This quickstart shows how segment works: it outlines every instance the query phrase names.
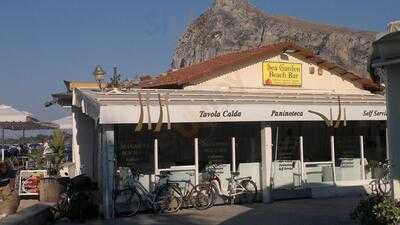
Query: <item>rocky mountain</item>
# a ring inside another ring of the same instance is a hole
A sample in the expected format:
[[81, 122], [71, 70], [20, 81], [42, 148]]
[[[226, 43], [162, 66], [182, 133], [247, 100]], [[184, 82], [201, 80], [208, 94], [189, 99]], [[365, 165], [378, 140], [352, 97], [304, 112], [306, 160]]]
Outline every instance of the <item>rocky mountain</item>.
[[344, 67], [351, 71], [364, 77], [368, 77], [367, 68], [367, 64], [368, 58], [372, 50], [372, 43], [376, 34], [375, 32], [361, 31], [345, 28], [308, 22], [293, 17], [272, 15], [262, 12], [246, 0], [215, 0], [212, 6], [191, 24], [188, 27], [180, 39], [171, 63], [172, 69], [179, 69], [214, 57], [223, 54], [257, 47], [283, 41], [293, 41], [301, 46], [313, 49], [318, 56]]

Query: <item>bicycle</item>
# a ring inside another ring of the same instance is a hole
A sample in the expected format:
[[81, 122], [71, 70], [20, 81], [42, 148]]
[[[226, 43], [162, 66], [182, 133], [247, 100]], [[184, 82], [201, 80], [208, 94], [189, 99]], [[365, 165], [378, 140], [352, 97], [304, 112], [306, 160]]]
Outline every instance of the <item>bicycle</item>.
[[[212, 194], [211, 188], [207, 185], [203, 184], [194, 185], [190, 179], [188, 180], [171, 180], [168, 182], [178, 184], [179, 187], [182, 182], [185, 186], [184, 188], [180, 188], [180, 195], [182, 196], [183, 204], [179, 208], [192, 206], [195, 208], [199, 210], [204, 210], [208, 208], [209, 208], [210, 202], [210, 197]], [[194, 175], [190, 173], [186, 173], [190, 176]]]
[[83, 174], [77, 176], [73, 178], [65, 177], [59, 178], [57, 179], [60, 184], [65, 187], [65, 191], [61, 193], [58, 200], [56, 205], [50, 209], [52, 215], [52, 219], [55, 221], [65, 217], [67, 217], [71, 222], [78, 221], [82, 222], [88, 219], [96, 218], [98, 214], [98, 206], [95, 202], [95, 197], [93, 192], [98, 190], [97, 183], [92, 182], [90, 178]]
[[123, 188], [121, 189], [116, 188], [114, 192], [114, 208], [116, 216], [127, 217], [135, 215], [140, 209], [143, 204], [147, 208], [153, 209], [156, 212], [164, 212], [171, 213], [176, 212], [179, 210], [182, 203], [182, 199], [179, 187], [175, 184], [170, 183], [168, 179], [168, 175], [158, 175], [159, 180], [166, 179], [165, 184], [156, 183], [153, 191], [148, 191], [139, 181], [140, 173], [129, 170], [127, 179], [122, 184]]
[[378, 164], [378, 168], [380, 168], [384, 171], [380, 174], [379, 174], [378, 178], [370, 182], [369, 185], [372, 192], [373, 193], [379, 197], [384, 197], [390, 195], [391, 191], [391, 170], [393, 166], [390, 162], [387, 161], [382, 163], [380, 161]]
[[210, 187], [212, 191], [211, 202], [209, 206], [210, 208], [215, 204], [216, 198], [218, 195], [226, 198], [229, 203], [234, 204], [234, 203], [255, 202], [257, 199], [258, 190], [257, 192], [257, 186], [250, 176], [248, 177], [239, 177], [240, 173], [238, 172], [231, 172], [231, 177], [227, 178], [228, 182], [228, 186], [225, 192], [222, 190], [221, 183], [220, 179], [217, 174], [218, 174], [217, 170], [220, 169], [217, 165], [211, 165], [206, 171], [209, 175], [207, 184], [211, 186]]

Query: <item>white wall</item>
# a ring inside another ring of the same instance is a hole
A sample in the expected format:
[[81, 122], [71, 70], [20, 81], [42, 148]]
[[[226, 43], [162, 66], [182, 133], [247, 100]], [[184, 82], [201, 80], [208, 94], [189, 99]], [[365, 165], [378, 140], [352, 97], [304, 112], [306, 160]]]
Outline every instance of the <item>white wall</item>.
[[95, 132], [94, 120], [85, 114], [81, 113], [79, 109], [73, 109], [73, 129], [72, 150], [72, 154], [73, 160], [76, 168], [75, 175], [85, 174], [93, 178], [95, 177], [95, 168], [97, 168], [94, 161], [95, 159], [95, 154], [97, 147], [97, 142], [95, 137]]
[[[336, 74], [334, 74], [324, 69], [322, 71], [322, 75], [318, 75], [318, 66], [301, 60], [288, 54], [288, 60], [282, 60], [280, 55], [268, 58], [264, 61], [277, 62], [302, 63], [302, 87], [274, 86], [267, 86], [263, 85], [262, 68], [263, 60], [247, 65], [240, 65], [236, 68], [231, 68], [225, 71], [220, 72], [217, 77], [200, 81], [196, 84], [185, 87], [185, 89], [236, 89], [234, 88], [243, 89], [241, 88], [258, 90], [261, 89], [278, 89], [309, 90], [315, 90], [338, 91], [342, 93], [366, 93], [366, 92], [359, 83], [348, 81]], [[314, 66], [314, 74], [309, 74], [309, 68]]]

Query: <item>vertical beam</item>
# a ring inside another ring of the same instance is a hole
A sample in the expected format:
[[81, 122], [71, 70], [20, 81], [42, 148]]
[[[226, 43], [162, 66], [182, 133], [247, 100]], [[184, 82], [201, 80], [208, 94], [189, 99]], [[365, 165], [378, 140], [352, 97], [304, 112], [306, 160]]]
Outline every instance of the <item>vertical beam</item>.
[[271, 128], [268, 124], [264, 123], [261, 123], [261, 133], [260, 131], [261, 139], [261, 166], [262, 164], [261, 173], [261, 189], [263, 197], [263, 202], [266, 203], [271, 202], [271, 175], [272, 153], [272, 132]]
[[103, 175], [103, 180], [102, 184], [103, 190], [102, 197], [103, 195], [103, 213], [105, 218], [108, 219], [114, 217], [114, 208], [112, 196], [113, 196], [113, 192], [115, 185], [114, 186], [115, 179], [114, 181], [115, 175], [115, 159], [114, 161], [115, 146], [114, 142], [115, 136], [113, 126], [106, 126], [103, 128], [102, 141], [102, 150], [101, 148], [102, 153]]
[[386, 147], [385, 145], [386, 149], [386, 160], [388, 160], [389, 162], [390, 158], [389, 143], [388, 128], [386, 128], [386, 134], [385, 132], [386, 136]]
[[361, 180], [365, 180], [366, 179], [365, 172], [365, 167], [364, 146], [363, 136], [360, 136], [360, 144], [361, 166]]
[[235, 137], [232, 137], [231, 139], [232, 153], [231, 151], [232, 157], [232, 172], [236, 172], [236, 142]]
[[195, 184], [196, 186], [199, 182], [199, 159], [198, 154], [199, 156], [198, 150], [199, 152], [198, 145], [198, 138], [195, 138], [194, 141], [194, 149], [195, 163], [194, 161], [195, 165]]
[[395, 199], [400, 199], [400, 170], [397, 168], [400, 164], [400, 151], [398, 151], [398, 146], [400, 146], [400, 122], [399, 118], [400, 112], [400, 107], [398, 107], [398, 101], [400, 98], [400, 76], [397, 75], [400, 73], [400, 64], [393, 64], [385, 67], [385, 75], [387, 78], [387, 84], [385, 89], [386, 91], [388, 118], [387, 122], [388, 126], [388, 140], [389, 157], [391, 164], [395, 166], [395, 169], [392, 170], [392, 176], [393, 180], [392, 185], [392, 193]]
[[303, 140], [303, 136], [300, 136], [299, 140], [300, 144], [299, 142], [300, 150], [300, 163], [301, 163], [300, 167], [301, 181], [301, 185], [303, 184], [304, 178], [304, 157]]
[[158, 151], [158, 139], [154, 139], [154, 171], [155, 175], [159, 175], [160, 174], [159, 171], [159, 166]]
[[80, 153], [80, 147], [78, 141], [78, 122], [77, 122], [79, 115], [79, 109], [72, 107], [72, 160], [74, 164], [75, 168], [75, 175], [77, 175], [81, 174], [81, 170]]
[[2, 153], [1, 160], [4, 161], [5, 159], [5, 130], [3, 127], [2, 132], [2, 144], [1, 155]]
[[336, 184], [336, 175], [335, 164], [336, 166], [335, 159], [335, 141], [334, 136], [332, 136], [330, 137], [331, 145], [331, 159], [332, 163], [333, 177], [333, 183]]

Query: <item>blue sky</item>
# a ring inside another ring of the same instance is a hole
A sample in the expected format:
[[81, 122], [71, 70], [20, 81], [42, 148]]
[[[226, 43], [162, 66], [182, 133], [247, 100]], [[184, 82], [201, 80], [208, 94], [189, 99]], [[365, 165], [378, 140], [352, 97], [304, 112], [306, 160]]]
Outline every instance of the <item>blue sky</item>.
[[[62, 80], [92, 80], [91, 73], [96, 64], [102, 64], [110, 75], [113, 65], [118, 66], [124, 76], [129, 77], [138, 74], [157, 74], [168, 69], [177, 41], [187, 25], [211, 5], [213, 0], [149, 0], [145, 1], [135, 0], [71, 0], [65, 1], [43, 0], [0, 0], [0, 104], [12, 105], [19, 109], [31, 112], [44, 120], [53, 120], [68, 114], [68, 112], [57, 107], [44, 108], [43, 103], [49, 99], [50, 93], [64, 91]], [[268, 13], [289, 15], [321, 23], [325, 23], [365, 30], [383, 31], [388, 21], [398, 19], [399, 0], [361, 0], [252, 0], [251, 2]]]

